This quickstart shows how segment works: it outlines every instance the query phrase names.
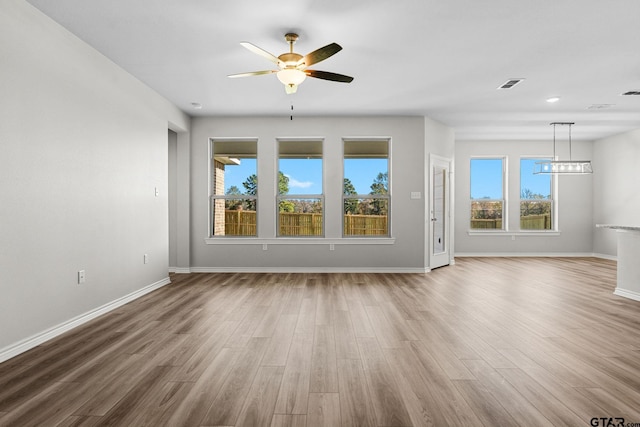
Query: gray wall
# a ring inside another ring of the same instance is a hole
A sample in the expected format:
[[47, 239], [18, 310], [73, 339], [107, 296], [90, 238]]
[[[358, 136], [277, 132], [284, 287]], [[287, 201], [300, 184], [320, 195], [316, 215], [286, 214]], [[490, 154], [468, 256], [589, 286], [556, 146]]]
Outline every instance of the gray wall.
[[425, 139], [427, 159], [427, 167], [428, 165], [428, 155], [432, 154], [453, 160], [455, 153], [455, 138], [454, 131], [452, 128], [445, 126], [439, 122], [429, 118], [430, 117], [425, 117]]
[[169, 226], [169, 264], [170, 270], [174, 269], [178, 266], [177, 245], [178, 227], [177, 222], [178, 180], [177, 182], [178, 170], [178, 164], [177, 160], [178, 156], [178, 136], [175, 131], [169, 130], [168, 133], [168, 196], [169, 208], [168, 212]]
[[[594, 224], [640, 225], [640, 129], [630, 132], [596, 141], [594, 145], [594, 204], [593, 208]], [[615, 232], [611, 230], [594, 228], [594, 253], [602, 255], [615, 256], [617, 252], [617, 237]]]
[[[50, 329], [167, 278], [168, 252], [167, 130], [171, 121], [177, 128], [189, 130], [189, 118], [171, 104], [23, 0], [3, 1], [0, 11], [0, 68], [1, 74], [0, 123], [0, 296], [0, 355]], [[86, 270], [86, 284], [77, 285], [77, 271]], [[143, 264], [143, 254], [149, 254], [149, 264]]]
[[[512, 229], [518, 223], [519, 207], [518, 201], [520, 189], [519, 166], [520, 157], [538, 156], [549, 157], [553, 151], [551, 143], [536, 141], [511, 141], [491, 142], [457, 141], [455, 148], [456, 192], [455, 201], [456, 208], [455, 223], [455, 243], [456, 255], [468, 255], [555, 254], [578, 255], [591, 254], [593, 250], [593, 175], [565, 176], [559, 177], [556, 198], [559, 212], [558, 223], [560, 235], [534, 235], [522, 233], [507, 232], [502, 235], [469, 235], [470, 205], [470, 158], [476, 156], [507, 156], [508, 168], [507, 197], [513, 202], [508, 204]], [[593, 146], [591, 142], [574, 142], [572, 157], [580, 160], [591, 159]], [[559, 150], [558, 155], [565, 158], [564, 153]]]
[[[295, 117], [292, 122], [288, 116], [276, 117], [230, 118], [197, 118], [192, 121], [191, 158], [191, 266], [197, 270], [235, 269], [240, 270], [306, 269], [321, 270], [352, 269], [423, 270], [426, 265], [424, 246], [425, 230], [425, 178], [424, 171], [425, 145], [431, 141], [451, 148], [453, 144], [452, 134], [445, 127], [427, 119], [433, 135], [425, 135], [425, 117], [359, 117], [323, 118]], [[259, 205], [259, 236], [263, 242], [275, 237], [275, 199], [276, 141], [277, 137], [324, 137], [325, 238], [338, 240], [341, 236], [342, 137], [388, 137], [392, 138], [391, 167], [391, 227], [395, 245], [335, 245], [335, 250], [330, 252], [328, 244], [302, 244], [282, 245], [270, 244], [265, 252], [260, 245], [205, 244], [208, 231], [208, 159], [209, 141], [210, 137], [245, 137], [258, 139], [258, 174], [261, 184], [260, 192], [274, 197], [261, 197]], [[422, 200], [409, 199], [412, 191], [422, 192]]]

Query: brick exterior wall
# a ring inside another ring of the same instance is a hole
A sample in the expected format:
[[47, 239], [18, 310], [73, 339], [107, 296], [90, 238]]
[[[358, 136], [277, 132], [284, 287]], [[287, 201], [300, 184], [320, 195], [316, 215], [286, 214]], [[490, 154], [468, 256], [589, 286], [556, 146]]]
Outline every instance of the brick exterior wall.
[[[214, 230], [213, 235], [217, 235], [220, 236], [225, 235], [225, 200], [215, 200], [213, 212], [214, 216]], [[214, 160], [213, 186], [215, 195], [224, 195], [225, 185], [224, 181], [225, 165], [217, 160]]]

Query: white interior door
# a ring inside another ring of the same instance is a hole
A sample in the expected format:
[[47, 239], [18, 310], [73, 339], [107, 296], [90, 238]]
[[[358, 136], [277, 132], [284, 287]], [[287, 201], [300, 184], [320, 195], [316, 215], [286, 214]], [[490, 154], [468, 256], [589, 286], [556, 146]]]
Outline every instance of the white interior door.
[[450, 191], [449, 175], [450, 161], [447, 159], [432, 156], [430, 160], [430, 179], [431, 183], [430, 214], [429, 253], [429, 267], [432, 269], [450, 264], [450, 244], [449, 240], [450, 234], [450, 218], [449, 213]]

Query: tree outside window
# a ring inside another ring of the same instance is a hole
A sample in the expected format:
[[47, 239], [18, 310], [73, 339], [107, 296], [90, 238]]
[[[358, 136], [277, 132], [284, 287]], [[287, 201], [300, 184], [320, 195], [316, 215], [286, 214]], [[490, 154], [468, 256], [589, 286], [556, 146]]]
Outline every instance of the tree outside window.
[[296, 237], [301, 236], [324, 236], [324, 213], [322, 140], [287, 140], [279, 140], [278, 149], [278, 159], [279, 175], [277, 200], [278, 214], [278, 236]]
[[472, 158], [470, 166], [470, 189], [471, 203], [470, 228], [475, 230], [490, 229], [504, 229], [504, 221], [503, 221], [505, 201], [504, 200], [504, 158]]
[[552, 182], [552, 176], [548, 174], [534, 174], [534, 167], [536, 162], [547, 161], [550, 159], [530, 158], [524, 158], [520, 160], [520, 230], [552, 230], [555, 226], [553, 211]]
[[211, 236], [257, 236], [257, 219], [256, 215], [257, 199], [257, 140], [212, 140], [211, 176]]
[[343, 210], [343, 236], [389, 236], [389, 208], [390, 204], [389, 181], [389, 140], [344, 140], [344, 147]]

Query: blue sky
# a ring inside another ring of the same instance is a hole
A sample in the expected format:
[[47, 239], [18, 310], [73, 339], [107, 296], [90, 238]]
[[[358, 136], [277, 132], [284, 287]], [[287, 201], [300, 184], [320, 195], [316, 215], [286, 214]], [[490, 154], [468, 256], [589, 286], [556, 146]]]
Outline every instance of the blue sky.
[[[322, 194], [322, 159], [281, 159], [279, 163], [280, 170], [289, 178], [289, 194]], [[348, 159], [344, 161], [345, 174], [352, 182], [359, 194], [367, 194], [371, 191], [370, 187], [379, 172], [387, 172], [388, 159]], [[226, 166], [225, 173], [225, 192], [235, 184], [243, 193], [245, 190], [242, 184], [249, 176], [256, 173], [256, 159], [242, 159], [239, 166]]]
[[[280, 170], [289, 177], [289, 194], [322, 194], [322, 159], [280, 159]], [[476, 199], [486, 198], [497, 199], [502, 199], [502, 172], [501, 159], [471, 159], [471, 198]], [[378, 173], [387, 171], [387, 159], [345, 159], [344, 164], [345, 177], [351, 180], [355, 187], [358, 194], [367, 194], [371, 191], [370, 187]], [[538, 194], [549, 195], [550, 189], [550, 175], [533, 175], [534, 164], [539, 159], [521, 159], [521, 174], [522, 188], [527, 188]], [[242, 159], [239, 166], [227, 166], [225, 172], [225, 192], [230, 186], [235, 185], [244, 193], [243, 183], [250, 175], [256, 173], [256, 159]]]
[[345, 159], [344, 164], [344, 177], [349, 179], [355, 187], [357, 194], [369, 194], [371, 191], [371, 186], [377, 176], [381, 172], [383, 173], [388, 171], [388, 159]]
[[[489, 198], [492, 199], [502, 199], [502, 159], [471, 159], [471, 199], [478, 199]], [[521, 159], [520, 172], [521, 188], [528, 188], [535, 194], [540, 194], [547, 197], [550, 193], [551, 175], [534, 175], [533, 172], [535, 162], [541, 159]]]
[[240, 165], [227, 165], [225, 168], [225, 195], [231, 186], [236, 186], [243, 193], [246, 191], [242, 184], [249, 176], [256, 173], [256, 159], [246, 158], [240, 159]]
[[547, 175], [543, 174], [535, 175], [533, 173], [535, 162], [543, 160], [551, 160], [549, 159], [520, 159], [520, 168], [521, 190], [526, 188], [530, 190], [535, 194], [539, 194], [549, 198], [551, 189], [551, 175]]
[[279, 166], [281, 172], [289, 178], [289, 194], [322, 194], [322, 159], [279, 159]]

